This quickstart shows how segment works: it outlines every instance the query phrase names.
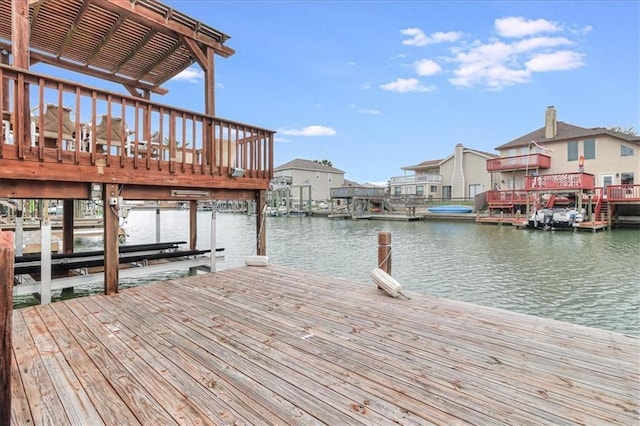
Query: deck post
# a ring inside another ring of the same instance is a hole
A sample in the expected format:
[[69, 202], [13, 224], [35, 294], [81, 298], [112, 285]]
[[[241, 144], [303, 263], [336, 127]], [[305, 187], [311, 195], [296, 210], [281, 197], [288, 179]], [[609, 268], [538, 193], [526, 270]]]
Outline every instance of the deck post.
[[189, 244], [190, 250], [196, 250], [197, 242], [197, 201], [192, 199], [189, 203]]
[[160, 213], [160, 209], [158, 205], [156, 208], [155, 222], [156, 230], [155, 228], [156, 243], [160, 243], [161, 241], [161, 230]]
[[391, 276], [392, 263], [391, 252], [391, 233], [387, 232], [378, 232], [378, 267], [384, 271]]
[[14, 255], [14, 247], [13, 234], [10, 232], [4, 232], [0, 229], [0, 337], [0, 424], [5, 425], [11, 424], [11, 365], [12, 343], [12, 322], [13, 300]]
[[217, 213], [215, 208], [212, 210], [211, 221], [210, 247], [211, 249], [210, 272], [212, 273], [216, 272], [216, 249], [217, 245], [216, 238], [216, 225]]
[[24, 232], [23, 225], [24, 221], [23, 217], [24, 213], [24, 202], [21, 198], [18, 202], [18, 206], [16, 210], [15, 225], [15, 246], [16, 256], [23, 256], [24, 236]]
[[262, 190], [258, 190], [255, 194], [256, 200], [256, 247], [256, 254], [259, 256], [266, 256], [266, 240], [265, 217], [266, 195], [266, 191]]
[[[51, 223], [47, 212], [45, 214], [41, 223], [41, 269], [40, 273], [41, 277], [40, 280], [41, 284], [40, 299], [40, 303], [44, 305], [51, 303], [51, 271], [52, 267], [51, 254]], [[47, 211], [48, 209], [48, 201], [47, 204]]]
[[115, 184], [105, 184], [103, 192], [103, 215], [104, 229], [103, 233], [104, 247], [104, 290], [107, 295], [118, 292], [119, 276], [119, 249], [118, 245], [119, 227], [119, 185]]
[[65, 199], [63, 202], [63, 253], [73, 253], [74, 249], [74, 219], [75, 215], [74, 208], [74, 200], [70, 199]]

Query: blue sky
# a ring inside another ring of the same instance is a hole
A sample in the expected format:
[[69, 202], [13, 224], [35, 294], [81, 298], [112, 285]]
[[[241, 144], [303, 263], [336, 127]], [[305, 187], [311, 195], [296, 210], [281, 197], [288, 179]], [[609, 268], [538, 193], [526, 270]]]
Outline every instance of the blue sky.
[[[400, 167], [449, 156], [458, 142], [475, 149], [493, 152], [495, 147], [543, 126], [546, 106], [555, 105], [560, 121], [584, 127], [615, 126], [640, 128], [640, 62], [640, 1], [240, 1], [172, 0], [165, 3], [231, 36], [226, 44], [236, 50], [236, 54], [226, 59], [216, 56], [216, 112], [218, 116], [276, 130], [275, 157], [276, 166], [296, 158], [331, 160], [334, 166], [346, 172], [346, 178], [362, 183], [386, 181], [390, 177], [404, 174]], [[170, 94], [153, 99], [199, 111], [203, 110], [203, 82], [197, 68], [166, 84]]]

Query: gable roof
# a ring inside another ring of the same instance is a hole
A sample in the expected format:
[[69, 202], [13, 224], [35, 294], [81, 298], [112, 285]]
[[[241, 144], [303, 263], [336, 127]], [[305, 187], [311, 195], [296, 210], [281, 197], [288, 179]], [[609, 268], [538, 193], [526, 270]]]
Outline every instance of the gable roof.
[[420, 163], [416, 165], [407, 166], [400, 168], [403, 170], [410, 170], [415, 171], [415, 170], [427, 168], [432, 167], [437, 167], [444, 160], [440, 159], [436, 159], [438, 160], [427, 160]]
[[302, 159], [295, 159], [275, 168], [274, 171], [279, 171], [293, 169], [303, 170], [310, 171], [318, 171], [330, 173], [340, 173], [344, 174], [345, 172], [331, 166], [327, 166], [314, 161]]
[[[434, 160], [430, 160], [424, 161], [416, 165], [402, 167], [402, 170], [414, 171], [427, 168], [434, 168], [438, 167], [450, 159], [454, 157], [455, 152], [442, 159]], [[487, 152], [469, 148], [463, 146], [463, 153], [472, 153], [488, 159], [499, 158], [499, 155], [492, 153]]]
[[600, 127], [588, 129], [566, 123], [561, 121], [557, 121], [557, 133], [556, 137], [545, 139], [545, 126], [534, 131], [495, 148], [496, 150], [500, 150], [517, 147], [528, 146], [532, 140], [539, 144], [543, 144], [549, 142], [554, 142], [600, 136], [605, 135], [611, 136], [633, 144], [640, 144], [640, 137], [618, 132]]

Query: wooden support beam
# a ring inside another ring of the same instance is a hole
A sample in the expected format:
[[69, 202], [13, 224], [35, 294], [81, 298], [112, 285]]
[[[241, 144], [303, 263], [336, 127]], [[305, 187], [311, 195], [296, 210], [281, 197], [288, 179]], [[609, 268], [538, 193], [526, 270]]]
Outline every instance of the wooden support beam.
[[73, 253], [74, 249], [74, 205], [74, 200], [70, 199], [65, 199], [63, 202], [63, 253]]
[[103, 213], [104, 231], [103, 237], [104, 241], [104, 290], [106, 295], [117, 293], [119, 281], [119, 252], [118, 241], [119, 219], [118, 209], [119, 185], [115, 184], [105, 184], [103, 191], [103, 203], [104, 209]]
[[256, 254], [259, 256], [266, 256], [266, 229], [264, 209], [266, 205], [266, 191], [262, 190], [258, 190], [255, 194], [256, 208], [256, 229], [257, 234], [256, 243], [257, 243], [256, 250]]
[[11, 425], [11, 370], [12, 348], [12, 324], [13, 302], [14, 258], [14, 249], [13, 234], [9, 232], [3, 232], [0, 229], [0, 424], [5, 425]]

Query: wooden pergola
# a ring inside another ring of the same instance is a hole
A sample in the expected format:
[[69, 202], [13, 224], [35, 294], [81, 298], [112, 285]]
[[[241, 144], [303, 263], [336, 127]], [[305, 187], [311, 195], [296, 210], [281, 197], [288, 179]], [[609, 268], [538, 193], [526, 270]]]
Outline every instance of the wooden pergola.
[[[2, 134], [11, 134], [11, 140], [0, 137], [0, 198], [64, 199], [63, 242], [65, 251], [73, 250], [73, 200], [92, 199], [97, 184], [102, 185], [102, 201], [106, 207], [114, 199], [189, 201], [190, 205], [190, 247], [196, 246], [196, 208], [198, 200], [234, 199], [257, 201], [257, 254], [266, 254], [265, 232], [261, 232], [263, 207], [273, 167], [273, 131], [215, 117], [215, 55], [230, 57], [235, 51], [224, 44], [229, 36], [155, 0], [0, 0], [0, 45], [2, 60], [0, 66], [0, 108], [3, 113]], [[204, 77], [204, 112], [195, 112], [153, 102], [150, 95], [168, 93], [163, 84], [195, 63], [202, 69]], [[44, 114], [50, 98], [55, 98], [61, 111], [64, 102], [71, 102], [70, 111], [91, 111], [91, 119], [82, 124], [77, 121], [71, 144], [60, 123], [52, 136], [36, 129], [46, 128]], [[105, 292], [112, 293], [118, 289], [118, 215], [104, 208], [105, 259]], [[127, 94], [120, 94], [33, 72], [29, 67], [36, 63], [43, 63], [124, 85]], [[97, 140], [100, 109], [107, 110], [102, 119], [106, 126], [107, 140]], [[134, 133], [127, 148], [117, 137], [128, 138], [128, 132]], [[154, 127], [157, 142], [151, 154]], [[115, 131], [119, 119], [123, 129]], [[34, 119], [33, 110], [40, 112]]]

